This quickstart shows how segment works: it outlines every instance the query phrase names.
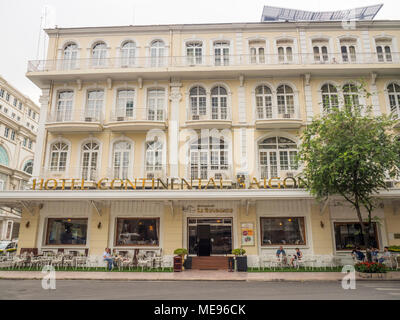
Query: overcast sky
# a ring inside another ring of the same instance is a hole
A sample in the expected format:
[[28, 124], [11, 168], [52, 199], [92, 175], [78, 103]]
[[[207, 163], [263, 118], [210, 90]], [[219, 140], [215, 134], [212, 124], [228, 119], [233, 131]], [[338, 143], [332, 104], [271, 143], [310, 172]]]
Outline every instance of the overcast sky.
[[41, 91], [25, 77], [28, 60], [43, 59], [43, 45], [41, 45], [38, 58], [38, 45], [39, 33], [44, 6], [50, 7], [46, 26], [70, 27], [93, 26], [164, 24], [223, 22], [260, 22], [263, 6], [267, 5], [316, 11], [322, 11], [346, 9], [368, 5], [384, 3], [384, 6], [375, 19], [400, 19], [400, 0], [337, 0], [333, 1], [321, 0], [177, 0], [0, 0], [0, 34], [1, 38], [0, 53], [0, 74], [13, 85], [37, 103]]

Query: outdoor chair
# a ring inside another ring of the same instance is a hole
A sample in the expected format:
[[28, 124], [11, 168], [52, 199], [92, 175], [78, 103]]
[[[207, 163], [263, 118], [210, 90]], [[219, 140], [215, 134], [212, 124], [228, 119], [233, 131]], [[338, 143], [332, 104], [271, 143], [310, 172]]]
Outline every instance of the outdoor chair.
[[141, 267], [142, 268], [142, 272], [144, 271], [144, 267], [150, 268], [151, 266], [151, 262], [153, 261], [149, 258], [140, 258], [142, 259], [138, 259], [138, 267]]
[[311, 269], [312, 268], [314, 268], [316, 263], [317, 263], [317, 259], [314, 256], [310, 255], [304, 255], [303, 258], [305, 264], [305, 268], [307, 268], [307, 267]]
[[164, 256], [163, 255], [162, 262], [162, 269], [164, 272], [165, 268], [172, 268], [173, 266], [173, 259], [172, 257]]

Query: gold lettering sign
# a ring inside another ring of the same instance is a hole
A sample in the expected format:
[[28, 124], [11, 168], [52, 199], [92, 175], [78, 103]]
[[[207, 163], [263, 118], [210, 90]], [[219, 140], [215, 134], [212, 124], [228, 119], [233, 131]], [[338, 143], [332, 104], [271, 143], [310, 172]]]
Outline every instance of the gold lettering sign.
[[100, 190], [180, 190], [189, 190], [196, 189], [201, 190], [246, 189], [257, 189], [261, 190], [266, 189], [294, 189], [304, 187], [305, 181], [299, 178], [288, 177], [283, 180], [279, 177], [275, 177], [268, 179], [259, 180], [254, 177], [250, 179], [248, 185], [243, 179], [239, 178], [235, 181], [224, 180], [220, 179], [216, 181], [212, 178], [205, 180], [200, 179], [187, 181], [185, 178], [147, 179], [143, 178], [125, 179], [112, 179], [105, 177], [95, 182], [82, 179], [67, 178], [59, 179], [54, 178], [46, 179], [41, 178], [32, 180], [32, 190], [91, 190], [95, 189]]

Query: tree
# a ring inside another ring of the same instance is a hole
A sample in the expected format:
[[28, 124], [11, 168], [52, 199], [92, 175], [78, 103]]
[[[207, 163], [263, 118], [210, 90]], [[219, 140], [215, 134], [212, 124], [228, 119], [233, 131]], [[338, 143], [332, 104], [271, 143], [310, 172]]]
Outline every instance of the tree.
[[[358, 104], [358, 99], [350, 99], [345, 97], [344, 103], [337, 103], [333, 105], [344, 105], [344, 107], [334, 107], [321, 117], [315, 118], [312, 122], [304, 131], [301, 138], [302, 142], [300, 147], [298, 159], [304, 164], [303, 178], [306, 182], [306, 189], [319, 200], [326, 200], [331, 196], [341, 196], [354, 208], [360, 223], [365, 245], [370, 246], [369, 237], [373, 219], [372, 214], [377, 205], [376, 196], [382, 190], [388, 190], [386, 182], [398, 175], [400, 164], [400, 141], [394, 137], [393, 127], [396, 121], [393, 115], [372, 116], [371, 107], [364, 107]], [[365, 90], [365, 84], [361, 84], [358, 88], [358, 92], [362, 92], [367, 99], [372, 95]], [[367, 221], [363, 221], [361, 211], [364, 207], [368, 213]]]

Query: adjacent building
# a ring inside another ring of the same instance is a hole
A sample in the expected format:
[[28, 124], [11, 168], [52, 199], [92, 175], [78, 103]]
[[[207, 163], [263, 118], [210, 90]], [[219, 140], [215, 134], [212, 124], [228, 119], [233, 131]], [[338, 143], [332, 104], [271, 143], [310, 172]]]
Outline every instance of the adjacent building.
[[[34, 151], [39, 121], [39, 107], [9, 83], [4, 78], [0, 77], [0, 190], [22, 190], [28, 188], [27, 185], [31, 177], [33, 169]], [[18, 237], [19, 223], [21, 214], [20, 210], [8, 207], [0, 208], [0, 240], [10, 240]]]
[[[328, 256], [346, 254], [356, 245], [363, 245], [356, 214], [338, 198], [321, 205], [303, 189], [296, 177], [302, 170], [295, 160], [301, 132], [314, 116], [321, 116], [337, 105], [359, 103], [372, 105], [374, 114], [393, 113], [400, 115], [400, 21], [357, 21], [355, 29], [345, 29], [340, 21], [295, 22], [282, 22], [164, 25], [48, 29], [49, 43], [47, 61], [29, 61], [27, 77], [42, 89], [40, 120], [33, 170], [32, 190], [1, 194], [2, 204], [22, 207], [20, 247], [42, 250], [85, 250], [92, 256], [101, 255], [105, 247], [126, 250], [140, 249], [161, 250], [165, 257], [172, 257], [174, 249], [184, 247], [194, 256], [201, 239], [212, 243], [209, 255], [226, 255], [236, 248], [246, 248], [250, 265], [257, 265], [261, 256], [274, 253], [281, 244], [290, 252], [299, 246], [305, 254]], [[400, 186], [397, 181], [390, 181], [391, 189], [380, 194], [381, 205], [374, 213], [382, 219], [371, 235], [377, 246], [400, 245]], [[357, 89], [359, 81], [365, 81], [373, 95], [365, 99]]]

